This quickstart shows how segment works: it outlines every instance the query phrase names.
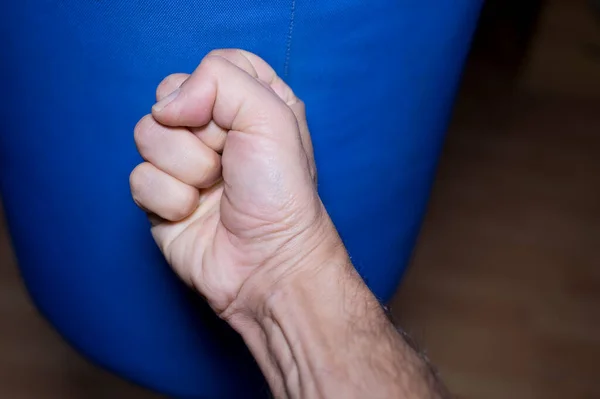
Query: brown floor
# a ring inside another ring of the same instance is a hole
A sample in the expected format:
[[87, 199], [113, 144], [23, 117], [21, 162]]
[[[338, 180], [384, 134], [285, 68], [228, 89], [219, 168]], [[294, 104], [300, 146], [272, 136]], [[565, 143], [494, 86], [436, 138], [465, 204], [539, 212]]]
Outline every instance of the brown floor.
[[429, 211], [411, 268], [394, 301], [394, 311], [402, 326], [420, 341], [452, 390], [460, 398], [513, 399], [600, 398], [600, 131], [600, 60], [588, 51], [592, 44], [600, 45], [600, 32], [580, 0], [551, 1], [522, 74], [509, 91], [501, 89], [509, 86], [492, 67], [476, 62], [470, 65], [441, 164]]
[[412, 267], [395, 300], [395, 312], [402, 325], [422, 343], [454, 392], [465, 398], [600, 398], [600, 252], [600, 106], [589, 101], [576, 103], [555, 99], [521, 98], [508, 120], [483, 129], [477, 125], [455, 132], [449, 140], [427, 219]]
[[[427, 217], [412, 266], [394, 302], [394, 311], [404, 328], [415, 336], [440, 370], [452, 391], [460, 398], [514, 399], [559, 398], [600, 398], [600, 236], [600, 63], [586, 52], [595, 34], [578, 1], [555, 0], [544, 18], [539, 35], [521, 79], [515, 83], [515, 91], [499, 90], [508, 86], [493, 73], [480, 73], [479, 65], [470, 69], [457, 109]], [[0, 397], [9, 399], [158, 398], [89, 365], [67, 347], [37, 315], [22, 288], [4, 229], [0, 231]]]

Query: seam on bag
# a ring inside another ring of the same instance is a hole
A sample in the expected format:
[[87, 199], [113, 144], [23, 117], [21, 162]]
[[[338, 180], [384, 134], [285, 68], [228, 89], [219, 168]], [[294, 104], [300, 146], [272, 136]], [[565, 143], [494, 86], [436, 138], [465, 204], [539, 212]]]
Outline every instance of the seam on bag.
[[289, 74], [290, 63], [291, 53], [292, 39], [294, 30], [296, 7], [296, 0], [291, 0], [288, 33], [286, 41], [285, 57], [284, 70], [284, 77], [287, 77]]

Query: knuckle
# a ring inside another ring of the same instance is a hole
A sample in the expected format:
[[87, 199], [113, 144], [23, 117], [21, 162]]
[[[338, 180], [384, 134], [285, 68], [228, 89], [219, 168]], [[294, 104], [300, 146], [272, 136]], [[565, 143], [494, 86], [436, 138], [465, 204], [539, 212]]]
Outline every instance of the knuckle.
[[223, 66], [225, 63], [229, 63], [229, 61], [221, 55], [212, 51], [201, 61], [199, 68], [202, 69], [211, 74], [215, 74], [223, 70]]
[[296, 115], [291, 108], [283, 104], [281, 104], [281, 117], [283, 122], [287, 125], [293, 126], [297, 128], [298, 122]]
[[183, 73], [175, 73], [169, 75], [162, 80], [157, 87], [156, 92], [157, 97], [161, 96], [164, 94], [170, 94], [175, 88], [180, 86], [182, 82], [186, 80], [190, 75]]
[[214, 153], [213, 153], [209, 156], [205, 156], [204, 158], [206, 171], [210, 174], [211, 172], [220, 167], [220, 158], [218, 154]]
[[165, 92], [169, 89], [166, 88], [169, 87], [172, 80], [172, 75], [168, 75], [170, 76], [165, 77], [158, 85], [156, 89], [156, 95], [157, 99]]
[[211, 51], [207, 54], [207, 58], [209, 56], [218, 56], [222, 57], [235, 54], [240, 51], [240, 50], [229, 48], [224, 48], [220, 49], [215, 49]]
[[204, 169], [202, 175], [201, 183], [203, 186], [213, 184], [220, 175], [221, 169], [221, 158], [218, 154], [214, 153], [212, 155], [204, 158]]
[[296, 101], [295, 103], [299, 111], [303, 113], [303, 115], [306, 111], [306, 106], [305, 102], [301, 99], [297, 97], [295, 97]]
[[306, 107], [305, 103], [301, 100], [299, 99], [295, 99], [293, 103], [289, 105], [291, 109], [294, 113], [299, 122], [306, 119]]
[[177, 205], [172, 208], [171, 214], [170, 218], [174, 221], [178, 221], [186, 218], [195, 211], [199, 203], [199, 195], [197, 190], [193, 188], [188, 186], [181, 194]]
[[138, 191], [143, 188], [147, 185], [150, 179], [151, 170], [152, 166], [147, 162], [143, 162], [134, 168], [130, 175], [130, 185]]
[[142, 147], [146, 144], [151, 140], [151, 135], [156, 125], [156, 123], [151, 115], [146, 115], [140, 119], [134, 128], [134, 140], [138, 147], [138, 148]]
[[145, 188], [148, 184], [149, 176], [149, 164], [145, 162], [136, 166], [130, 174], [129, 179], [131, 193], [134, 200], [138, 205], [142, 206], [143, 200], [143, 195]]

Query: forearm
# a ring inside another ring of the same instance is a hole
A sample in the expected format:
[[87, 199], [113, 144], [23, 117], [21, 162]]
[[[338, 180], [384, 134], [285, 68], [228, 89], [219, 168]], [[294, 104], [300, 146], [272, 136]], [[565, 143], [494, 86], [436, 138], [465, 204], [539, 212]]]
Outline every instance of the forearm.
[[280, 284], [264, 298], [264, 304], [250, 317], [235, 318], [230, 321], [243, 337], [262, 369], [276, 397], [303, 398], [438, 398], [442, 395], [428, 366], [406, 342], [389, 321], [377, 301], [354, 270], [345, 256], [336, 256], [308, 274], [300, 273]]

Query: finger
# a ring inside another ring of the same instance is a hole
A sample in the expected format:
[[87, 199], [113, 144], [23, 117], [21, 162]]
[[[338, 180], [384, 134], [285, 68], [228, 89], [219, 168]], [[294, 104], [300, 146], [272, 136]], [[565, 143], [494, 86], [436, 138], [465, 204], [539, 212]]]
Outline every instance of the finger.
[[160, 82], [156, 90], [156, 100], [159, 101], [177, 89], [189, 78], [190, 74], [184, 73], [175, 73], [168, 76]]
[[142, 157], [164, 172], [189, 185], [199, 188], [211, 187], [220, 177], [221, 173], [220, 156], [184, 128], [167, 127], [157, 123], [151, 115], [147, 115], [140, 120], [134, 130], [134, 137], [138, 150]]
[[193, 187], [186, 184], [160, 170], [148, 162], [144, 162], [136, 167], [132, 172], [130, 176], [130, 185], [133, 199], [142, 209], [155, 214], [164, 219], [171, 221], [179, 221], [184, 219], [195, 211], [199, 203], [199, 191]]

